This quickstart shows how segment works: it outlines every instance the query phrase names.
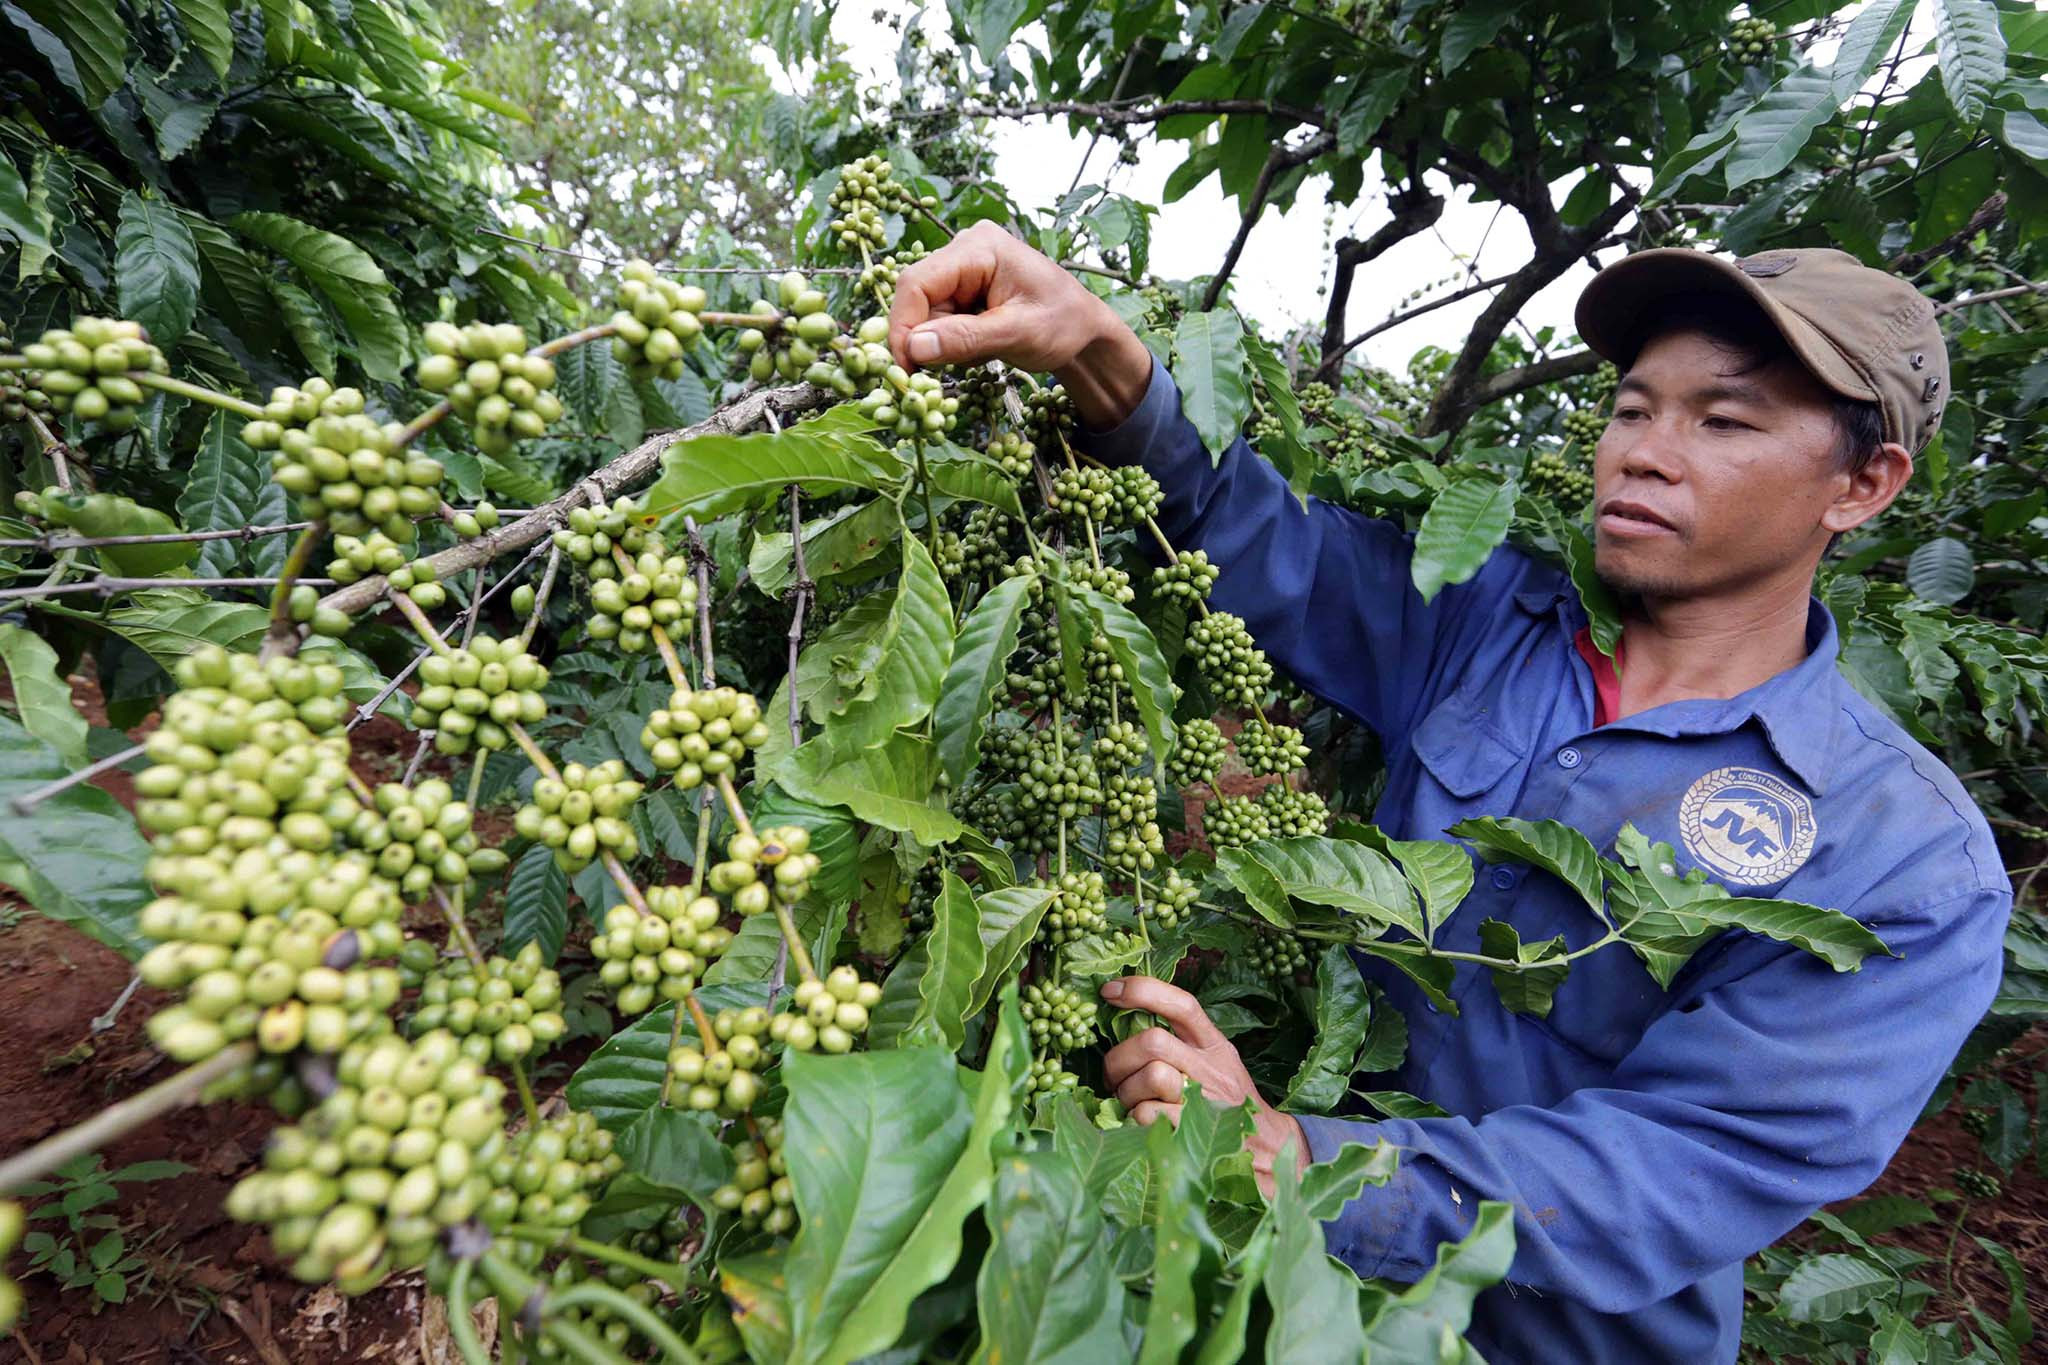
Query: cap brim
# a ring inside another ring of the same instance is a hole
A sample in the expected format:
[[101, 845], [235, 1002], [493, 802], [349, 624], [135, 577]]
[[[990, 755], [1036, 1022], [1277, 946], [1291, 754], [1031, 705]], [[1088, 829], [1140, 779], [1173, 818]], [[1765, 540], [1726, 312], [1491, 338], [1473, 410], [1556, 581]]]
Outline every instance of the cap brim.
[[1675, 295], [1703, 293], [1732, 295], [1751, 301], [1783, 337], [1798, 359], [1824, 386], [1842, 396], [1863, 401], [1881, 401], [1879, 394], [1824, 333], [1796, 312], [1772, 297], [1761, 283], [1733, 264], [1706, 253], [1682, 248], [1657, 248], [1633, 254], [1601, 270], [1581, 293], [1574, 312], [1578, 333], [1592, 351], [1624, 368], [1632, 361], [1661, 305]]

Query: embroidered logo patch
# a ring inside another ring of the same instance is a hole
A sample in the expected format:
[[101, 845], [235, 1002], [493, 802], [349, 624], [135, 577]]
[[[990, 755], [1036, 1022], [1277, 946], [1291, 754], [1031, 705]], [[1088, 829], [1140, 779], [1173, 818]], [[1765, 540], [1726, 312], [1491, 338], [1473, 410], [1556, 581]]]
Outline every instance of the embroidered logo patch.
[[1772, 774], [1746, 767], [1725, 767], [1703, 775], [1690, 787], [1681, 802], [1678, 824], [1685, 848], [1712, 876], [1744, 886], [1761, 886], [1784, 880], [1805, 864], [1818, 834], [1811, 803], [1803, 793]]

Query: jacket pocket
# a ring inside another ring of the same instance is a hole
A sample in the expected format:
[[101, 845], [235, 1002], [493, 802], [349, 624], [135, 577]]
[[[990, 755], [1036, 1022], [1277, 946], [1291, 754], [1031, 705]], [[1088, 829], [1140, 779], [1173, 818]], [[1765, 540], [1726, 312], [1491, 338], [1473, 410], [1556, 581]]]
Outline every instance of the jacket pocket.
[[1432, 709], [1412, 733], [1411, 745], [1422, 766], [1453, 796], [1466, 800], [1477, 796], [1491, 789], [1523, 761], [1525, 754], [1502, 736], [1482, 701], [1469, 686], [1458, 689]]

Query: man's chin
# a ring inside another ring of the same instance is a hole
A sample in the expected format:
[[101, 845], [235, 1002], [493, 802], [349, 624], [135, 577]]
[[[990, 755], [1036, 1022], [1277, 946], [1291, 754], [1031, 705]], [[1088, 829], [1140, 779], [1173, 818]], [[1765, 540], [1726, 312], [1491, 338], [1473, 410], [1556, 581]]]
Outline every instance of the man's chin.
[[1673, 567], [1648, 562], [1649, 558], [1599, 545], [1596, 540], [1595, 571], [1600, 581], [1620, 599], [1684, 597], [1694, 586], [1687, 577]]

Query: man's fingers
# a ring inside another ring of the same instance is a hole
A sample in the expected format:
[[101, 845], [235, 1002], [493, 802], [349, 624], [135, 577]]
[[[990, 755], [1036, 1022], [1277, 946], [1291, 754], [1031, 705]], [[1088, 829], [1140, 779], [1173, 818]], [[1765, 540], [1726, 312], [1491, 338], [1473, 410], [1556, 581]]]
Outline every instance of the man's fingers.
[[934, 315], [908, 332], [904, 346], [912, 365], [921, 366], [972, 364], [1003, 356], [1016, 338], [1016, 329], [1005, 309], [976, 314]]
[[911, 332], [934, 317], [974, 308], [984, 300], [997, 275], [998, 261], [995, 246], [985, 234], [969, 231], [899, 274], [890, 313], [889, 345], [897, 363], [908, 368], [915, 364], [936, 362], [921, 360], [908, 345]]
[[1180, 1070], [1165, 1062], [1154, 1060], [1146, 1063], [1115, 1088], [1116, 1097], [1129, 1109], [1148, 1099], [1172, 1103], [1180, 1103], [1187, 1077]]
[[1151, 1061], [1161, 1061], [1191, 1075], [1197, 1062], [1196, 1050], [1163, 1028], [1153, 1027], [1143, 1030], [1113, 1047], [1104, 1057], [1105, 1077], [1112, 1088], [1129, 1075]]
[[1153, 977], [1130, 976], [1105, 983], [1101, 992], [1104, 998], [1121, 1008], [1148, 1011], [1166, 1022], [1177, 1036], [1197, 1049], [1206, 1049], [1226, 1041], [1192, 994]]
[[1177, 1128], [1184, 1105], [1154, 1100], [1146, 1100], [1131, 1108], [1130, 1117], [1141, 1126], [1146, 1126], [1163, 1117]]

